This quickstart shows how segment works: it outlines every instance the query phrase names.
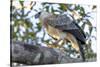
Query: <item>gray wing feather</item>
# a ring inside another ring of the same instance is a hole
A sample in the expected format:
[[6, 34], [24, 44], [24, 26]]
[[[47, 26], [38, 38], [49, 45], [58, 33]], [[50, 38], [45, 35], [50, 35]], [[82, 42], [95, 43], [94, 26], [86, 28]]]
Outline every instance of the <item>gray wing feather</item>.
[[79, 25], [74, 22], [66, 15], [59, 15], [54, 17], [48, 18], [48, 24], [51, 25], [51, 26], [61, 30], [65, 32], [68, 32], [74, 35], [76, 38], [84, 43], [85, 43], [85, 40], [86, 36], [85, 36], [83, 31], [82, 30], [79, 26]]
[[[50, 17], [46, 20], [48, 20], [49, 25], [54, 26], [52, 27], [59, 26], [60, 24], [60, 26], [64, 25], [68, 25], [68, 24], [72, 23], [72, 22], [69, 17], [68, 17], [65, 15], [58, 15]], [[66, 21], [67, 21], [67, 22], [66, 23]]]

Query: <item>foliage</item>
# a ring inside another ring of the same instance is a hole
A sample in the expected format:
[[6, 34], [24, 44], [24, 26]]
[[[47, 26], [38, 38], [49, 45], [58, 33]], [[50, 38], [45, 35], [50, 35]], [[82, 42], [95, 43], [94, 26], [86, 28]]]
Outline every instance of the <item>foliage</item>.
[[[91, 48], [92, 40], [90, 39], [95, 38], [96, 40], [96, 37], [92, 35], [93, 30], [95, 30], [96, 33], [96, 27], [93, 26], [90, 19], [92, 18], [91, 15], [91, 14], [94, 9], [95, 11], [96, 7], [95, 5], [86, 5], [88, 6], [92, 6], [91, 10], [93, 10], [90, 12], [86, 12], [85, 8], [81, 5], [77, 4], [78, 5], [74, 4], [66, 4], [58, 3], [60, 4], [52, 3], [43, 3], [39, 4], [42, 6], [37, 8], [36, 7], [38, 4], [38, 2], [29, 1], [31, 2], [27, 5], [27, 4], [25, 5], [26, 2], [22, 1], [13, 1], [11, 6], [11, 24], [10, 24], [12, 28], [11, 31], [12, 35], [10, 36], [12, 36], [12, 40], [16, 41], [18, 40], [30, 43], [35, 40], [38, 43], [50, 44], [53, 40], [49, 35], [49, 38], [47, 39], [45, 39], [47, 34], [43, 29], [41, 24], [39, 20], [34, 18], [34, 16], [35, 14], [43, 9], [49, 12], [51, 12], [55, 14], [58, 14], [67, 13], [73, 17], [83, 30], [85, 30], [85, 28], [88, 28], [88, 31], [85, 32], [85, 34], [87, 38], [86, 37], [87, 41], [87, 45], [85, 45], [86, 58], [95, 58], [96, 56], [96, 55]], [[68, 50], [67, 50], [68, 49], [72, 51], [71, 53], [75, 53], [73, 52], [74, 48], [73, 50], [69, 44], [68, 48], [66, 49], [66, 46], [65, 48], [63, 45], [63, 49], [64, 47], [68, 52]], [[37, 35], [42, 32], [43, 34], [42, 33], [40, 37]], [[14, 4], [17, 3], [17, 5]]]

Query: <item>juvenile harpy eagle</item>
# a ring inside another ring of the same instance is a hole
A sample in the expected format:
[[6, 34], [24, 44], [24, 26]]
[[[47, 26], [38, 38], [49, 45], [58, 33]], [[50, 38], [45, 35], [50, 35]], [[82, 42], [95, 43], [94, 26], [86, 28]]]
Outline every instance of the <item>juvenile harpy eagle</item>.
[[71, 42], [72, 47], [76, 49], [81, 55], [83, 59], [83, 61], [85, 61], [84, 52], [82, 46], [82, 44], [85, 44], [86, 37], [83, 31], [77, 23], [69, 18], [67, 15], [59, 15], [61, 14], [57, 15], [52, 14], [54, 13], [44, 12], [40, 12], [36, 15], [34, 16], [36, 17], [40, 16], [39, 17], [43, 25], [46, 29], [49, 35], [54, 38], [58, 40], [58, 41], [63, 40], [67, 40]]

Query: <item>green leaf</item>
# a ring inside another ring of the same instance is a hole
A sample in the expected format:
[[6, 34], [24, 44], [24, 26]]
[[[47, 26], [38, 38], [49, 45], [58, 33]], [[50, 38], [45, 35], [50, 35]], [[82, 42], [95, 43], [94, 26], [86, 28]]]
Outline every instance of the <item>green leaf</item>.
[[31, 28], [33, 25], [30, 21], [26, 20], [25, 19], [24, 23], [26, 27], [27, 28]]
[[93, 28], [91, 27], [89, 27], [90, 35], [91, 33]]
[[52, 6], [51, 9], [52, 13], [54, 13], [54, 10]]
[[85, 22], [84, 22], [81, 27], [84, 31], [85, 26]]
[[47, 6], [45, 7], [47, 12], [49, 12], [49, 6]]
[[87, 19], [86, 18], [87, 23], [85, 23], [89, 26], [89, 30], [90, 34], [91, 34], [93, 27], [91, 22]]
[[86, 19], [87, 23], [85, 24], [88, 24], [91, 28], [92, 26], [92, 22], [91, 24], [90, 20]]
[[28, 35], [33, 38], [34, 36], [35, 38], [35, 33], [33, 32], [29, 32]]
[[79, 12], [81, 16], [85, 16], [85, 12], [83, 7], [80, 7], [80, 12]]
[[77, 6], [76, 4], [75, 9], [75, 10], [79, 10], [80, 9], [80, 5]]
[[38, 24], [37, 22], [37, 26], [39, 32], [40, 31], [42, 26], [40, 21]]
[[24, 1], [19, 1], [22, 7], [24, 6]]
[[65, 4], [58, 4], [61, 6], [58, 8], [64, 11], [68, 10], [67, 9], [67, 5]]

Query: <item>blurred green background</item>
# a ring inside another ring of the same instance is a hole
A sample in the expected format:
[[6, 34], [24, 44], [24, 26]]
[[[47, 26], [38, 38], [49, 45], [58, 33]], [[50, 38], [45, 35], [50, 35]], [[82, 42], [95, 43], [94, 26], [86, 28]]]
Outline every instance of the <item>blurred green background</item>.
[[[45, 30], [43, 30], [43, 28], [40, 22], [40, 20], [35, 18], [34, 15], [38, 13], [39, 11], [43, 10], [54, 13], [55, 14], [61, 14], [63, 13], [71, 15], [76, 21], [79, 25], [84, 31], [86, 36], [86, 43], [88, 43], [84, 46], [85, 48], [85, 57], [89, 60], [94, 60], [92, 61], [96, 60], [96, 30], [97, 32], [96, 27], [96, 13], [97, 7], [95, 5], [91, 5], [75, 4], [69, 4], [57, 3], [53, 3], [43, 2], [45, 3], [30, 1], [19, 1], [13, 0], [15, 1], [11, 1], [11, 5], [10, 18], [11, 36], [11, 40], [16, 41], [21, 41], [26, 42], [30, 44], [32, 44], [44, 46], [48, 47], [47, 44], [49, 44], [55, 39], [51, 39], [53, 38], [49, 36]], [[74, 52], [74, 51], [70, 45], [69, 44], [66, 48], [66, 45], [64, 45], [60, 48], [64, 48], [66, 52], [67, 51], [68, 51], [67, 54], [68, 56], [69, 54], [70, 58], [72, 53], [75, 57]]]

